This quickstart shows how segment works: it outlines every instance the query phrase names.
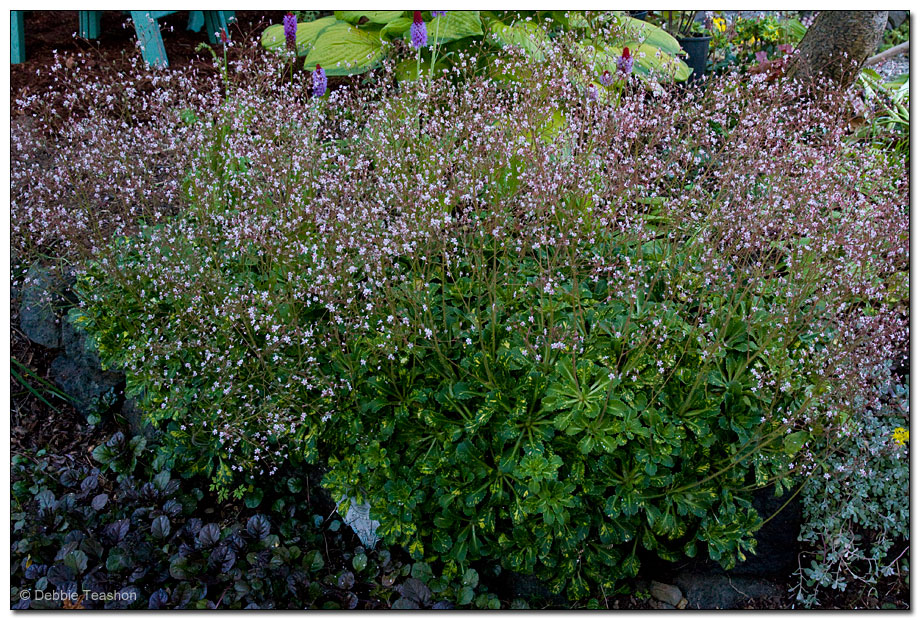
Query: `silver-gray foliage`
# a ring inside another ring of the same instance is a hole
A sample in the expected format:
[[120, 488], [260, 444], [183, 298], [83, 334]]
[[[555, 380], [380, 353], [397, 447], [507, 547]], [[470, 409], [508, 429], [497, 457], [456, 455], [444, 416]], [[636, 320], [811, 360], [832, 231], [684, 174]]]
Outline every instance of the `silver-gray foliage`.
[[823, 469], [816, 472], [805, 484], [803, 491], [803, 523], [799, 539], [816, 550], [810, 562], [805, 557], [795, 574], [800, 580], [795, 588], [797, 599], [807, 606], [819, 605], [822, 587], [841, 591], [857, 582], [872, 590], [882, 578], [899, 574], [906, 579], [909, 569], [907, 559], [909, 540], [909, 457], [907, 444], [896, 441], [895, 428], [909, 429], [909, 387], [905, 378], [905, 384], [887, 388], [886, 405], [880, 409], [867, 411], [848, 425], [850, 431], [828, 442], [828, 452]]

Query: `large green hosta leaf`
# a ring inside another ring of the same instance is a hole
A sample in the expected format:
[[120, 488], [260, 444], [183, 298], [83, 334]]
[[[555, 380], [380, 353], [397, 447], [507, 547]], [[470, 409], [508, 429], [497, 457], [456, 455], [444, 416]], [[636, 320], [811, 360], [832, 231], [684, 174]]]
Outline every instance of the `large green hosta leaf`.
[[623, 47], [629, 47], [633, 57], [635, 70], [646, 75], [655, 74], [659, 75], [663, 74], [676, 81], [680, 82], [684, 81], [690, 77], [691, 70], [686, 63], [679, 58], [647, 43], [640, 44], [634, 41], [625, 44], [621, 47], [608, 47], [608, 53], [613, 53], [615, 66], [615, 58], [622, 54]]
[[405, 17], [401, 17], [391, 21], [381, 29], [380, 34], [381, 37], [390, 38], [400, 37], [410, 29], [413, 19]]
[[676, 57], [646, 43], [640, 44], [633, 40], [621, 45], [601, 47], [588, 40], [582, 42], [580, 49], [588, 61], [593, 65], [597, 75], [601, 75], [605, 70], [615, 74], [617, 70], [616, 59], [621, 56], [624, 48], [628, 46], [634, 60], [633, 69], [636, 74], [643, 78], [665, 76], [678, 82], [686, 80], [690, 75], [690, 69], [685, 63]]
[[329, 76], [338, 76], [358, 74], [371, 70], [379, 64], [385, 54], [384, 44], [377, 32], [365, 32], [345, 22], [340, 21], [324, 29], [313, 45], [305, 60], [304, 67], [312, 70], [318, 63]]
[[378, 24], [387, 24], [399, 18], [403, 17], [405, 11], [334, 11], [335, 18], [354, 24], [358, 23], [363, 18], [367, 18], [368, 22]]
[[[478, 11], [448, 11], [446, 15], [434, 19], [426, 24], [429, 45], [436, 43], [441, 44], [473, 36], [481, 36], [483, 32], [481, 19]], [[408, 24], [403, 36], [408, 40], [411, 34], [408, 26], [411, 25], [411, 20], [407, 20]]]
[[[297, 24], [296, 45], [298, 55], [304, 55], [323, 30], [337, 22], [335, 17], [329, 16], [310, 22]], [[269, 50], [280, 51], [285, 49], [285, 40], [283, 28], [283, 24], [275, 24], [265, 29], [261, 37], [261, 45]]]
[[616, 17], [617, 23], [626, 29], [626, 36], [635, 42], [641, 42], [650, 46], [660, 49], [670, 55], [676, 55], [682, 52], [679, 42], [671, 35], [661, 28], [650, 23], [630, 17], [626, 15], [621, 14]]
[[541, 62], [544, 58], [544, 50], [549, 41], [546, 31], [533, 21], [518, 21], [510, 25], [506, 25], [499, 21], [495, 21], [489, 26], [489, 30], [493, 33], [501, 46], [512, 46], [520, 48], [530, 57]]
[[[415, 81], [424, 76], [431, 75], [431, 58], [422, 58], [419, 64], [415, 58], [408, 58], [398, 63], [395, 68], [395, 75], [397, 80], [401, 82], [406, 81]], [[435, 67], [435, 74], [439, 73], [447, 66], [443, 58], [439, 58]]]

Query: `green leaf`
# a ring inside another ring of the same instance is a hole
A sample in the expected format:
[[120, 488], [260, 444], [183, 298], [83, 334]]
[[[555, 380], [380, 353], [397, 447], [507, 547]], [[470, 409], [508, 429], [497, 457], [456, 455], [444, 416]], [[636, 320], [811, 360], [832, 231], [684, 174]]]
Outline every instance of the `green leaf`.
[[264, 493], [261, 488], [254, 488], [249, 492], [248, 492], [244, 500], [244, 504], [249, 508], [254, 508], [258, 507], [261, 502], [263, 498]]
[[[445, 16], [438, 17], [426, 24], [429, 46], [436, 43], [440, 44], [474, 36], [481, 36], [483, 32], [481, 19], [478, 11], [448, 11]], [[408, 28], [403, 37], [408, 40], [411, 34]]]
[[367, 18], [367, 22], [378, 24], [387, 24], [404, 16], [404, 11], [334, 11], [335, 18], [348, 22], [352, 24], [356, 24], [363, 18]]
[[352, 564], [355, 571], [360, 572], [366, 568], [368, 561], [367, 555], [362, 553], [362, 554], [355, 555], [352, 559]]
[[489, 30], [493, 34], [499, 45], [503, 47], [511, 46], [522, 49], [528, 57], [539, 62], [543, 61], [545, 57], [544, 51], [549, 43], [549, 38], [545, 30], [533, 21], [517, 21], [509, 26], [499, 21], [495, 21], [489, 26]]
[[435, 551], [439, 553], [445, 553], [449, 552], [453, 544], [451, 537], [448, 533], [442, 530], [436, 530], [433, 535], [432, 545]]
[[324, 561], [322, 553], [318, 550], [315, 550], [309, 551], [304, 555], [304, 566], [315, 572], [323, 568], [324, 566]]
[[400, 37], [411, 28], [412, 19], [408, 18], [399, 18], [390, 22], [383, 27], [380, 32], [380, 37], [390, 39]]
[[102, 465], [106, 465], [116, 458], [117, 455], [105, 444], [101, 444], [92, 451], [93, 458]]
[[635, 577], [639, 571], [640, 563], [635, 554], [631, 554], [622, 562], [621, 567], [624, 575], [630, 577]]
[[147, 439], [142, 435], [137, 435], [129, 441], [129, 448], [135, 457], [140, 456], [146, 447]]
[[432, 580], [434, 576], [431, 568], [426, 562], [415, 562], [411, 568], [411, 576], [425, 584]]
[[653, 73], [663, 74], [678, 82], [684, 81], [690, 77], [691, 70], [687, 64], [675, 56], [647, 43], [639, 43], [635, 41], [628, 41], [620, 45], [608, 47], [598, 54], [597, 60], [603, 67], [598, 66], [599, 72], [603, 74], [603, 70], [609, 70], [614, 74], [616, 69], [616, 60], [622, 53], [624, 47], [629, 47], [634, 60], [634, 70], [638, 75], [649, 76]]
[[[329, 16], [311, 22], [303, 23], [298, 23], [295, 39], [297, 55], [302, 56], [306, 54], [308, 50], [324, 30], [338, 21], [335, 17]], [[286, 45], [283, 28], [283, 24], [274, 24], [263, 31], [261, 38], [261, 45], [266, 49], [279, 52], [284, 50]]]
[[420, 540], [416, 539], [409, 544], [408, 550], [410, 554], [413, 559], [419, 560], [423, 559], [424, 553], [424, 545]]
[[126, 553], [120, 547], [114, 547], [110, 549], [106, 562], [106, 570], [113, 573], [117, 573], [130, 567], [132, 563]]
[[471, 588], [476, 588], [479, 582], [479, 576], [477, 571], [472, 568], [468, 568], [464, 573], [462, 579], [462, 584]]
[[627, 29], [628, 37], [636, 42], [640, 42], [654, 49], [660, 49], [664, 52], [673, 56], [681, 53], [682, 49], [678, 41], [670, 34], [661, 28], [643, 20], [639, 20], [625, 15], [621, 15], [617, 16], [617, 22]]
[[611, 398], [607, 404], [607, 412], [613, 415], [618, 416], [622, 416], [627, 413], [629, 409], [627, 405], [623, 401], [618, 398]]
[[340, 76], [364, 73], [378, 66], [385, 55], [384, 44], [377, 34], [360, 30], [341, 20], [322, 31], [305, 59], [304, 68], [312, 69], [319, 64], [329, 76]]
[[787, 454], [794, 454], [801, 449], [809, 437], [809, 433], [806, 431], [798, 431], [785, 436], [783, 440], [784, 448]]

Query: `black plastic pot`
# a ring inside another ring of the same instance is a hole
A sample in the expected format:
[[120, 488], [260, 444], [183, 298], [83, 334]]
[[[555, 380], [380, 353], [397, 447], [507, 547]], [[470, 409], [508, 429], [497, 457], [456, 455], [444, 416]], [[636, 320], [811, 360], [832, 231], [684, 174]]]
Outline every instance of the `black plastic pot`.
[[687, 54], [686, 62], [692, 71], [689, 81], [695, 81], [705, 76], [711, 36], [702, 36], [700, 37], [694, 37], [678, 38], [681, 47]]

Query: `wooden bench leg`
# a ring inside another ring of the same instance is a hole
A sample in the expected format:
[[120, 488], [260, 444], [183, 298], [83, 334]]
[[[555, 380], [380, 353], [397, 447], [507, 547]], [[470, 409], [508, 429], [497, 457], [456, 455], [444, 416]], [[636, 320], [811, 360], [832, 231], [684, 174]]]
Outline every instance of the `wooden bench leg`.
[[79, 36], [88, 39], [99, 39], [101, 28], [101, 21], [102, 11], [79, 11]]
[[223, 11], [204, 11], [205, 26], [210, 43], [215, 44], [220, 42], [219, 31], [227, 28], [227, 20]]
[[141, 48], [144, 60], [152, 66], [168, 67], [168, 61], [159, 26], [156, 20], [149, 11], [131, 11], [131, 15]]
[[11, 64], [18, 64], [24, 62], [26, 58], [25, 50], [24, 29], [24, 18], [23, 11], [12, 10], [11, 12]]
[[204, 24], [204, 17], [202, 11], [190, 11], [189, 20], [187, 26], [187, 30], [192, 31], [198, 33], [201, 29]]

